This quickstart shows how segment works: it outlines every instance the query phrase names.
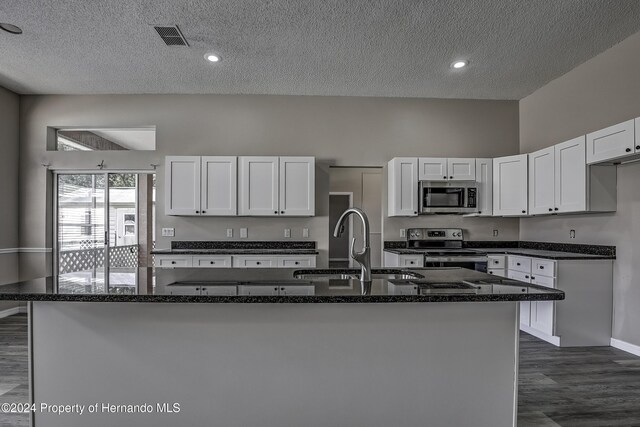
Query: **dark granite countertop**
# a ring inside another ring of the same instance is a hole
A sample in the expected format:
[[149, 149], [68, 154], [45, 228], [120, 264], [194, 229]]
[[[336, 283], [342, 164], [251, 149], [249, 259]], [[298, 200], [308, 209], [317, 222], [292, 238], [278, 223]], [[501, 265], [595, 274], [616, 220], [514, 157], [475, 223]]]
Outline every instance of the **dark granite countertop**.
[[[295, 274], [357, 274], [359, 270], [285, 269], [218, 269], [206, 271], [197, 271], [197, 278], [184, 271], [166, 271], [147, 269], [111, 269], [108, 273], [110, 284], [107, 288], [102, 278], [82, 283], [82, 276], [73, 277], [69, 275], [48, 277], [0, 286], [0, 300], [27, 301], [108, 302], [210, 303], [411, 303], [434, 302], [477, 302], [561, 300], [565, 298], [564, 292], [557, 290], [501, 278], [471, 270], [458, 268], [412, 269], [412, 273], [420, 277], [413, 279], [386, 277], [375, 278], [363, 294], [361, 282], [356, 279], [343, 278], [339, 279], [295, 278]], [[250, 287], [280, 288], [292, 290], [286, 286], [296, 286], [298, 291], [309, 291], [309, 295], [246, 295], [224, 296], [202, 295], [172, 295], [171, 290], [183, 286], [235, 286], [239, 293]], [[437, 283], [463, 283], [469, 293], [456, 293], [438, 289]], [[378, 274], [397, 274], [398, 270], [381, 269], [373, 271]], [[432, 293], [422, 294], [422, 289], [437, 288]], [[176, 278], [175, 274], [186, 274], [186, 278]], [[159, 285], [153, 286], [152, 276]]]
[[[550, 242], [506, 241], [502, 242], [498, 241], [464, 241], [464, 249], [473, 250], [480, 253], [495, 254], [509, 254], [556, 260], [611, 260], [616, 259], [616, 248], [612, 246], [556, 243]], [[397, 254], [423, 254], [427, 249], [407, 248], [407, 241], [384, 241], [384, 251]]]
[[171, 241], [171, 248], [163, 249], [155, 249], [150, 253], [158, 255], [238, 255], [242, 254], [251, 255], [317, 255], [316, 242], [312, 241]]

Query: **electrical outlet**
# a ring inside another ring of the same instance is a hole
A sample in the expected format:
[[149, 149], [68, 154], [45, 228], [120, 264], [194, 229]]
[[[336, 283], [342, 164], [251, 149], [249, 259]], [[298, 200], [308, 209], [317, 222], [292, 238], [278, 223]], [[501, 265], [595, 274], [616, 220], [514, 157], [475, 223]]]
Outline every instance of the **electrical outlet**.
[[308, 238], [309, 236], [309, 229], [307, 228], [303, 228], [303, 238]]
[[406, 237], [406, 229], [400, 229], [400, 237]]
[[499, 230], [493, 230], [493, 237], [498, 237], [499, 233]]
[[290, 238], [291, 236], [291, 229], [287, 228], [285, 229], [284, 230], [284, 237], [286, 238]]
[[240, 238], [247, 238], [248, 236], [248, 229], [246, 228], [240, 228]]
[[226, 231], [226, 235], [228, 238], [232, 238], [233, 236], [233, 230], [232, 228], [228, 228]]
[[174, 237], [175, 235], [175, 229], [173, 228], [162, 228], [162, 237]]
[[573, 229], [571, 229], [570, 232], [570, 237], [571, 239], [575, 239], [576, 237], [576, 231]]

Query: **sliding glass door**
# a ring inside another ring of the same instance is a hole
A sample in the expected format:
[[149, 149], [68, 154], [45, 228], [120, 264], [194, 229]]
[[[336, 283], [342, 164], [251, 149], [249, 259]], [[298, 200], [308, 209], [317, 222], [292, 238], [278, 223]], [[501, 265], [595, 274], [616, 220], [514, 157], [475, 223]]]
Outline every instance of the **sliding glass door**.
[[[69, 292], [96, 292], [127, 293], [136, 291], [138, 266], [145, 266], [148, 253], [141, 255], [141, 247], [147, 252], [153, 247], [153, 228], [154, 196], [152, 175], [131, 173], [57, 173], [56, 228], [58, 286]], [[139, 192], [140, 180], [145, 191]], [[144, 227], [140, 233], [140, 222]]]

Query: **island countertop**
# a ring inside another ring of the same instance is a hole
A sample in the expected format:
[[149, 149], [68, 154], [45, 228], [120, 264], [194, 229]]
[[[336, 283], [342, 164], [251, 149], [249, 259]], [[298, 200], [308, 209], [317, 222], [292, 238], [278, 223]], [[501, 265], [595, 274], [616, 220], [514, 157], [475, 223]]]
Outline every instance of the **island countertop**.
[[[313, 275], [333, 274], [356, 275], [360, 270], [326, 269], [205, 269], [184, 269], [180, 271], [144, 269], [110, 269], [107, 275], [111, 282], [108, 286], [101, 279], [85, 285], [68, 280], [68, 276], [52, 276], [0, 286], [0, 300], [25, 301], [134, 302], [183, 303], [415, 303], [440, 302], [540, 301], [562, 300], [565, 296], [563, 291], [503, 278], [463, 268], [429, 268], [402, 270], [420, 276], [415, 279], [377, 276], [365, 290], [359, 280], [347, 277], [326, 279], [308, 276]], [[211, 294], [186, 295], [182, 292], [174, 292], [185, 286], [198, 290], [206, 288]], [[385, 275], [398, 274], [399, 270], [373, 269], [374, 274]], [[185, 278], [173, 280], [171, 274], [186, 274]], [[234, 294], [219, 295], [221, 288]], [[457, 284], [458, 289], [446, 288], [452, 283]], [[305, 278], [295, 278], [301, 275]]]

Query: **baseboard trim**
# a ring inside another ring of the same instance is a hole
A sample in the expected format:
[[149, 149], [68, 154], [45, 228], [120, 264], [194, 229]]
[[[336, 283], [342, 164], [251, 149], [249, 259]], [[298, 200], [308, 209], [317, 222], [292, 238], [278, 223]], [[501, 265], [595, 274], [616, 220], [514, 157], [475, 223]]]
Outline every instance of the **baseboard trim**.
[[633, 344], [620, 340], [613, 338], [611, 338], [611, 347], [613, 347], [627, 352], [637, 356], [640, 356], [640, 346]]
[[536, 337], [552, 344], [560, 348], [560, 337], [548, 335], [534, 328], [521, 324], [520, 329], [525, 332]]
[[8, 317], [12, 315], [19, 314], [20, 312], [20, 307], [15, 307], [11, 308], [0, 311], [0, 318], [3, 318]]
[[27, 314], [28, 312], [28, 307], [25, 305], [21, 305], [21, 306], [17, 308], [19, 308], [19, 313], [23, 314]]
[[8, 248], [0, 249], [0, 254], [6, 254], [27, 253], [50, 253], [52, 252], [52, 248], [31, 248], [26, 247], [22, 248]]

